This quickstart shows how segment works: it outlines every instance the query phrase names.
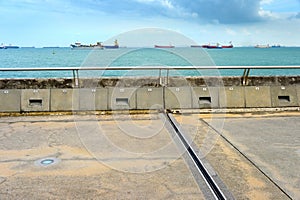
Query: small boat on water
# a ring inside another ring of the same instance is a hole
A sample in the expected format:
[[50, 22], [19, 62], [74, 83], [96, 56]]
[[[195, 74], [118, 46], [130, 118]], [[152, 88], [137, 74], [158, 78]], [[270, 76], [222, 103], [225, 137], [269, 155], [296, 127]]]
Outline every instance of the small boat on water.
[[171, 45], [165, 45], [167, 46], [161, 45], [156, 45], [153, 47], [158, 48], [175, 48], [175, 46]]
[[75, 42], [77, 43], [73, 44], [70, 45], [72, 49], [115, 49], [119, 48], [119, 45], [117, 40], [115, 40], [114, 45], [103, 45], [102, 42], [98, 42], [95, 44], [86, 45], [79, 43], [81, 42]]

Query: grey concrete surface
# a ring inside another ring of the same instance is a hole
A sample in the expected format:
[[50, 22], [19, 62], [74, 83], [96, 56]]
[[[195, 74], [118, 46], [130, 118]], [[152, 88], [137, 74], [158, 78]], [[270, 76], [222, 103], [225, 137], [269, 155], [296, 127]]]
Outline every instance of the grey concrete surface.
[[209, 87], [145, 87], [129, 87], [91, 88], [57, 89], [53, 88], [49, 89], [35, 89], [5, 90], [0, 90], [0, 113], [19, 112], [53, 112], [57, 111], [61, 112], [82, 111], [92, 111], [121, 110], [140, 110], [147, 109], [155, 110], [163, 105], [168, 109], [181, 109], [240, 108], [282, 108], [295, 107], [299, 106], [299, 101], [300, 91], [299, 86], [291, 85], [293, 86], [251, 86]]
[[79, 91], [75, 89], [51, 89], [50, 92], [50, 97], [51, 95], [50, 102], [50, 108], [52, 112], [55, 111], [68, 111], [79, 110], [79, 95], [78, 93]]
[[212, 128], [205, 122], [207, 121], [215, 127], [222, 129], [224, 120], [228, 116], [225, 114], [215, 116], [214, 114], [185, 114], [183, 115], [176, 115], [176, 119], [180, 123], [184, 130], [192, 136], [194, 144], [199, 148], [202, 153], [201, 154], [209, 163], [211, 167], [218, 175], [226, 186], [236, 199], [289, 199], [287, 195], [286, 195], [279, 189], [262, 173], [238, 151], [232, 147], [230, 143], [225, 140]]
[[246, 108], [252, 107], [250, 108], [267, 107], [271, 107], [272, 104], [271, 97], [270, 87], [268, 86], [253, 86], [249, 87], [245, 87], [245, 98]]
[[[224, 127], [217, 127], [212, 124], [221, 133], [235, 146], [244, 154], [261, 170], [281, 188], [293, 199], [300, 199], [300, 175], [299, 171], [300, 161], [300, 115], [299, 111], [294, 113], [278, 113], [262, 115], [249, 114], [241, 115], [228, 115], [225, 119]], [[224, 120], [222, 119], [208, 119], [207, 117], [206, 121], [210, 123], [213, 121]]]
[[[0, 118], [0, 199], [137, 199], [205, 199], [188, 167], [177, 151], [177, 147], [173, 144], [170, 136], [164, 127], [164, 122], [155, 115], [117, 115], [85, 116], [46, 116], [6, 117]], [[57, 158], [57, 163], [44, 166], [36, 163], [44, 158]], [[101, 139], [108, 139], [109, 143]]]
[[245, 107], [245, 91], [244, 93], [245, 88], [243, 87], [223, 87], [219, 88], [219, 100], [220, 108], [241, 108]]
[[192, 96], [193, 100], [192, 101], [193, 103], [192, 108], [196, 109], [199, 108], [215, 108], [219, 107], [219, 88], [217, 87], [196, 87], [192, 88], [194, 94]]
[[20, 112], [21, 98], [21, 90], [9, 89], [7, 90], [0, 90], [0, 111], [3, 112]]
[[165, 105], [167, 109], [179, 109], [192, 108], [192, 92], [190, 87], [166, 87], [165, 90]]
[[50, 111], [50, 89], [27, 89], [21, 91], [21, 111]]
[[296, 88], [295, 86], [279, 86], [275, 87], [271, 87], [271, 91], [272, 107], [286, 107], [290, 106], [290, 107], [294, 106], [298, 106], [298, 100]]
[[[164, 122], [157, 114], [132, 114], [124, 112], [107, 115], [39, 116], [0, 117], [0, 193], [1, 199], [118, 199], [204, 199], [205, 195], [200, 188], [189, 168], [171, 138], [165, 127]], [[236, 199], [289, 199], [285, 193], [297, 200], [299, 196], [299, 174], [298, 170], [300, 153], [299, 142], [299, 120], [300, 114], [296, 112], [288, 112], [258, 114], [253, 113], [235, 114], [183, 114], [175, 115], [176, 120], [191, 137], [207, 161], [207, 167], [217, 174]], [[43, 166], [36, 162], [47, 158], [57, 158], [56, 164]], [[249, 162], [240, 152], [241, 152], [254, 163]], [[223, 134], [228, 141], [221, 137], [218, 132]], [[233, 148], [232, 143], [239, 151]], [[275, 185], [277, 184], [284, 192]], [[212, 127], [218, 130], [217, 133]]]
[[136, 91], [137, 105], [137, 109], [155, 109], [162, 108], [163, 106], [163, 88], [146, 87], [144, 88], [138, 88]]

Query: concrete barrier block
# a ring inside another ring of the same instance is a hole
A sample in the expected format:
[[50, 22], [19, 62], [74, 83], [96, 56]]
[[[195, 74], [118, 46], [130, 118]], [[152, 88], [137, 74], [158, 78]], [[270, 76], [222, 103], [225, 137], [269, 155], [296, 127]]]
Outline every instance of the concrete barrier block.
[[219, 89], [219, 103], [221, 108], [244, 108], [245, 106], [245, 96], [244, 87], [223, 87]]
[[105, 88], [82, 88], [77, 90], [79, 90], [79, 110], [84, 111], [103, 110], [107, 110], [108, 108], [108, 90]]
[[163, 88], [138, 88], [136, 91], [136, 95], [137, 109], [156, 109], [163, 108]]
[[75, 111], [79, 109], [79, 105], [78, 90], [76, 89], [51, 89], [50, 111]]
[[116, 87], [112, 88], [109, 88], [108, 91], [108, 109], [113, 110], [122, 110], [133, 109], [137, 109], [136, 104], [136, 92], [137, 88], [127, 88]]
[[197, 109], [198, 108], [218, 108], [219, 106], [219, 88], [217, 87], [193, 87], [191, 93], [192, 91], [192, 100], [193, 108]]
[[300, 86], [298, 85], [297, 84], [296, 89], [298, 101], [298, 106], [300, 106]]
[[296, 88], [295, 86], [271, 86], [271, 93], [272, 107], [287, 107], [298, 106], [298, 100]]
[[21, 92], [21, 111], [33, 111], [31, 112], [40, 111], [50, 111], [50, 89], [23, 89]]
[[255, 108], [262, 107], [271, 107], [271, 97], [270, 86], [248, 86], [250, 87], [245, 87], [245, 99], [246, 107], [251, 108], [251, 107]]
[[11, 90], [0, 90], [0, 112], [20, 112], [21, 91], [22, 90], [13, 89]]
[[167, 109], [188, 109], [192, 108], [192, 101], [191, 88], [189, 87], [168, 87], [166, 88], [165, 89], [165, 105]]

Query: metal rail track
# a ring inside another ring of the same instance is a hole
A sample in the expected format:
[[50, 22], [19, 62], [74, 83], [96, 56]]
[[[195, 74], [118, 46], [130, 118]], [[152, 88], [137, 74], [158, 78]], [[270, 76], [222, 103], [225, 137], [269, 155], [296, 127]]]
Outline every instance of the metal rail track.
[[201, 176], [210, 190], [215, 199], [221, 200], [225, 200], [227, 199], [223, 192], [222, 192], [220, 188], [216, 183], [213, 178], [208, 171], [201, 160], [197, 155], [193, 149], [189, 144], [187, 140], [176, 123], [175, 120], [170, 113], [165, 112], [164, 115], [165, 113], [166, 118], [172, 127], [175, 131], [182, 144], [183, 144], [189, 156], [190, 157]]

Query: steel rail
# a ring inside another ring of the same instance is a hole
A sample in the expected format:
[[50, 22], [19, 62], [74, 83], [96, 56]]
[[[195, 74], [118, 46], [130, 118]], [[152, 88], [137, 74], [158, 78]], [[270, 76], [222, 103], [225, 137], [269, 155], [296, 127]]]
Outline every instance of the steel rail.
[[216, 199], [220, 200], [224, 200], [228, 199], [226, 197], [220, 188], [216, 183], [212, 177], [209, 172], [206, 168], [201, 160], [197, 155], [193, 149], [189, 144], [187, 140], [184, 135], [185, 134], [182, 134], [180, 129], [174, 121], [172, 115], [169, 113], [165, 113], [166, 118], [171, 125], [182, 143], [187, 151], [195, 166], [204, 180], [207, 185], [215, 198]]
[[0, 68], [0, 71], [69, 71], [76, 70], [80, 71], [93, 70], [196, 70], [223, 69], [300, 69], [300, 65], [288, 65], [286, 66], [119, 66], [97, 67], [50, 67], [28, 68]]

